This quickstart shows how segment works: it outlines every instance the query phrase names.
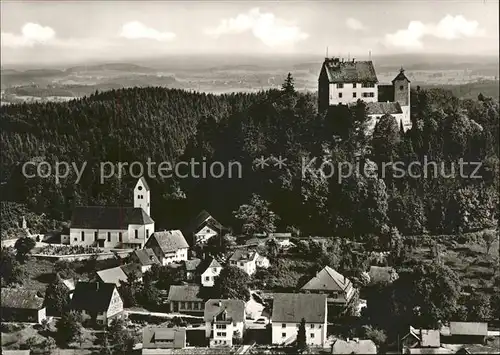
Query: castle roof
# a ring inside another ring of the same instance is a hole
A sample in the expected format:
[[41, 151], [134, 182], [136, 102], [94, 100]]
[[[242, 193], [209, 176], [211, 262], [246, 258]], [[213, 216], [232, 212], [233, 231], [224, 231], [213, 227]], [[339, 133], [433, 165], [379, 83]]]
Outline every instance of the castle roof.
[[326, 71], [330, 83], [354, 83], [369, 82], [378, 83], [377, 76], [372, 61], [342, 61], [338, 58], [327, 58], [323, 64], [323, 67]]
[[133, 224], [142, 225], [154, 223], [150, 216], [141, 208], [127, 207], [113, 207], [91, 206], [81, 206], [75, 208], [72, 215], [71, 228], [94, 229], [104, 229], [121, 230], [128, 229], [128, 225]]
[[367, 114], [370, 115], [375, 115], [396, 114], [401, 114], [402, 110], [400, 104], [397, 102], [367, 102], [366, 105]]
[[406, 76], [404, 73], [404, 70], [402, 66], [399, 73], [392, 81], [392, 83], [393, 83], [398, 80], [407, 80], [409, 83], [410, 81]]

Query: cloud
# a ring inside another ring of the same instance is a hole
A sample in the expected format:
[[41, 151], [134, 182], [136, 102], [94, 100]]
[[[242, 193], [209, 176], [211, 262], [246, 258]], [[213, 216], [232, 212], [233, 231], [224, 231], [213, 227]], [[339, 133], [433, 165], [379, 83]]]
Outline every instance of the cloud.
[[478, 21], [469, 21], [464, 16], [460, 15], [455, 16], [447, 15], [436, 24], [425, 24], [419, 21], [411, 21], [407, 29], [399, 30], [391, 34], [386, 34], [385, 39], [385, 43], [390, 46], [399, 47], [404, 47], [410, 49], [419, 49], [423, 48], [423, 38], [427, 36], [448, 40], [452, 40], [462, 38], [480, 37], [485, 35], [485, 31], [479, 27]]
[[250, 32], [267, 46], [271, 47], [286, 46], [305, 39], [309, 37], [308, 33], [303, 32], [299, 27], [286, 22], [285, 20], [278, 18], [272, 13], [261, 13], [259, 8], [254, 8], [246, 13], [240, 14], [233, 18], [223, 19], [217, 27], [206, 29], [204, 33], [215, 38], [228, 34], [238, 34], [246, 32]]
[[348, 18], [346, 21], [346, 23], [347, 27], [351, 29], [356, 31], [361, 30], [365, 30], [366, 28], [360, 21], [354, 18]]
[[121, 31], [120, 36], [129, 39], [151, 39], [159, 41], [170, 41], [176, 38], [176, 34], [171, 32], [161, 32], [153, 28], [148, 27], [140, 22], [136, 21], [132, 21], [127, 23], [123, 25]]
[[21, 29], [21, 34], [16, 34], [8, 32], [1, 32], [1, 42], [2, 46], [9, 47], [30, 47], [36, 44], [43, 44], [48, 43], [54, 40], [56, 34], [54, 30], [50, 27], [46, 26], [42, 26], [38, 24], [34, 23], [26, 23]]

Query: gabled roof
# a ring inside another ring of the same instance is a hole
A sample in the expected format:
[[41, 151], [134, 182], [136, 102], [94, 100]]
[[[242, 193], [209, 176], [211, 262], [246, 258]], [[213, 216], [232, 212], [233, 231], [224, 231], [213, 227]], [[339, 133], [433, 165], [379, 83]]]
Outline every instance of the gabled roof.
[[203, 301], [203, 299], [198, 296], [200, 291], [200, 287], [196, 285], [171, 285], [169, 290], [168, 299], [170, 301]]
[[139, 182], [143, 182], [142, 183], [146, 191], [150, 191], [149, 185], [147, 184], [146, 180], [143, 175], [138, 181], [136, 185], [136, 187]]
[[84, 310], [90, 312], [102, 312], [107, 311], [114, 291], [117, 286], [113, 283], [87, 282], [78, 282], [76, 285], [73, 297], [70, 304], [70, 308], [74, 310]]
[[407, 80], [409, 83], [410, 81], [406, 76], [404, 73], [404, 69], [401, 67], [400, 71], [396, 77], [392, 80], [392, 84], [393, 83], [398, 80]]
[[207, 225], [216, 231], [226, 230], [226, 228], [219, 223], [212, 215], [205, 210], [202, 210], [196, 217], [192, 219], [188, 225], [184, 230], [185, 234], [189, 236], [196, 233], [202, 229], [206, 225]]
[[[143, 348], [150, 348], [148, 347], [157, 348], [161, 344], [166, 348], [182, 348], [185, 346], [186, 336], [186, 328], [178, 328], [156, 327], [147, 327], [143, 329]], [[161, 343], [166, 341], [173, 342], [170, 344], [163, 344]], [[157, 346], [156, 342], [160, 342]]]
[[460, 335], [483, 336], [488, 336], [488, 324], [484, 322], [453, 322], [453, 320], [450, 324], [450, 335]]
[[204, 316], [204, 320], [209, 322], [213, 321], [213, 318], [218, 316], [225, 312], [226, 320], [234, 322], [243, 322], [245, 317], [245, 302], [241, 300], [231, 299], [209, 299], [205, 304]]
[[75, 280], [73, 279], [63, 279], [62, 282], [67, 288], [70, 292], [73, 292], [75, 288]]
[[129, 263], [121, 266], [122, 271], [126, 274], [127, 278], [127, 282], [133, 278], [137, 279], [141, 279], [142, 277], [142, 272], [141, 267], [139, 264], [135, 263]]
[[[151, 235], [150, 239], [155, 239], [161, 249], [164, 253], [168, 253], [177, 251], [178, 249], [189, 248], [189, 245], [184, 237], [184, 236], [180, 230], [171, 230], [169, 231], [155, 232]], [[149, 245], [149, 241], [145, 244]]]
[[146, 266], [156, 264], [160, 264], [160, 263], [157, 257], [154, 253], [152, 249], [148, 248], [144, 249], [136, 250], [134, 250], [133, 254], [142, 266]]
[[114, 284], [118, 286], [123, 282], [127, 282], [128, 279], [126, 274], [122, 269], [121, 267], [115, 267], [113, 268], [101, 270], [96, 272], [100, 280], [105, 283], [110, 283]]
[[1, 308], [27, 309], [32, 310], [38, 310], [43, 308], [44, 298], [37, 296], [37, 291], [19, 288], [18, 289], [10, 288], [5, 288], [1, 287]]
[[346, 291], [349, 287], [353, 287], [351, 281], [330, 267], [326, 266], [314, 277], [301, 288], [301, 290], [341, 291]]
[[367, 115], [375, 115], [396, 114], [401, 114], [402, 110], [400, 104], [397, 102], [368, 102], [367, 104], [366, 102], [366, 107]]
[[328, 79], [330, 83], [357, 83], [370, 82], [377, 83], [378, 81], [376, 73], [372, 61], [342, 61], [338, 58], [326, 58], [322, 70], [326, 71]]
[[337, 339], [332, 345], [332, 354], [377, 354], [377, 348], [375, 344], [372, 340], [352, 340], [348, 341]]
[[104, 229], [123, 230], [128, 229], [128, 224], [133, 224], [142, 225], [154, 223], [150, 216], [141, 208], [127, 207], [113, 207], [91, 206], [81, 206], [75, 208], [73, 211], [71, 223], [71, 228], [94, 229]]
[[237, 249], [232, 255], [229, 260], [232, 261], [249, 261], [254, 260], [254, 258], [259, 255], [254, 251], [250, 251], [239, 249]]
[[324, 323], [326, 319], [326, 307], [327, 297], [323, 294], [304, 294], [282, 293], [275, 293], [273, 300], [272, 323], [300, 323], [303, 317], [307, 323]]

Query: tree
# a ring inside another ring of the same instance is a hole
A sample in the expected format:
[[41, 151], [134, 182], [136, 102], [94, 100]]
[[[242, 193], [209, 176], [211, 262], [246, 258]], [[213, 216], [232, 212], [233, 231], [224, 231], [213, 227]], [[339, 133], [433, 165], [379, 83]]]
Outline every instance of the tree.
[[287, 77], [282, 85], [282, 91], [286, 94], [294, 94], [295, 92], [294, 81], [293, 77], [291, 73], [289, 73], [288, 72]]
[[257, 233], [273, 233], [276, 229], [276, 224], [280, 218], [269, 208], [270, 203], [262, 199], [259, 195], [253, 194], [251, 199], [250, 204], [241, 205], [238, 210], [233, 212], [234, 217], [240, 221], [241, 221], [241, 229], [243, 233], [250, 235]]
[[482, 238], [486, 248], [486, 254], [489, 255], [490, 250], [495, 240], [498, 240], [497, 232], [493, 231], [486, 231], [482, 233]]
[[119, 294], [120, 294], [122, 298], [124, 303], [124, 307], [132, 307], [136, 305], [137, 305], [137, 301], [136, 297], [139, 292], [137, 282], [134, 280], [129, 280], [129, 282], [121, 283], [119, 289]]
[[214, 297], [211, 298], [232, 299], [238, 299], [248, 301], [250, 297], [248, 286], [250, 279], [247, 273], [236, 267], [232, 266], [228, 266], [223, 269], [215, 281], [213, 289]]
[[303, 352], [307, 349], [306, 332], [306, 319], [302, 318], [298, 328], [297, 337], [296, 344], [297, 342], [297, 349], [299, 352]]
[[65, 311], [69, 301], [69, 290], [64, 284], [57, 273], [54, 279], [47, 287], [45, 295], [45, 303], [49, 309], [51, 309], [55, 314], [60, 315]]
[[386, 333], [382, 330], [378, 329], [375, 328], [370, 325], [366, 326], [363, 326], [364, 336], [366, 338], [371, 340], [379, 347], [385, 344], [387, 337]]
[[16, 255], [18, 259], [18, 260], [23, 261], [26, 259], [26, 255], [34, 248], [36, 244], [35, 240], [29, 237], [22, 237], [15, 241], [14, 248], [15, 248], [17, 253]]
[[1, 285], [6, 286], [15, 283], [21, 283], [25, 275], [24, 271], [12, 252], [6, 248], [2, 248], [0, 252], [0, 273]]
[[82, 326], [82, 318], [80, 314], [74, 311], [70, 311], [62, 314], [61, 318], [57, 321], [56, 325], [57, 329], [57, 335], [58, 339], [61, 343], [66, 345], [71, 342], [79, 339], [83, 331]]
[[148, 307], [157, 308], [160, 303], [159, 292], [157, 288], [150, 282], [144, 282], [140, 293], [140, 297], [141, 305]]
[[119, 353], [128, 354], [132, 352], [135, 344], [135, 339], [131, 333], [126, 328], [124, 320], [120, 318], [115, 318], [111, 323], [107, 334], [109, 342], [114, 352]]
[[54, 350], [56, 347], [56, 343], [54, 339], [50, 337], [46, 338], [45, 338], [39, 345], [44, 354], [52, 354]]
[[396, 120], [391, 114], [386, 114], [381, 117], [375, 126], [373, 133], [372, 143], [373, 149], [373, 153], [375, 157], [375, 161], [379, 164], [383, 162], [389, 162], [395, 160], [397, 157], [397, 149], [401, 141], [400, 131]]
[[486, 322], [490, 320], [491, 316], [490, 298], [486, 295], [482, 293], [473, 293], [467, 297], [466, 303], [467, 315], [467, 321], [472, 322]]

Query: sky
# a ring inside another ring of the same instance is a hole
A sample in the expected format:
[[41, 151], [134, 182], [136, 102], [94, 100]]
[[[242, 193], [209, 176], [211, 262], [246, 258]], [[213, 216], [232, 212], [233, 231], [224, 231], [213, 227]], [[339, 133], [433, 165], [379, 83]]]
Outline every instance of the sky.
[[467, 55], [474, 54], [499, 56], [499, 2], [486, 0], [453, 1], [449, 0], [433, 1], [362, 0], [342, 1], [147, 1], [35, 1], [7, 1], [1, 1], [1, 64], [84, 62], [94, 60], [112, 61], [173, 55], [316, 55], [324, 57], [327, 46], [329, 55], [366, 55], [370, 51], [375, 55], [385, 55], [409, 53]]

